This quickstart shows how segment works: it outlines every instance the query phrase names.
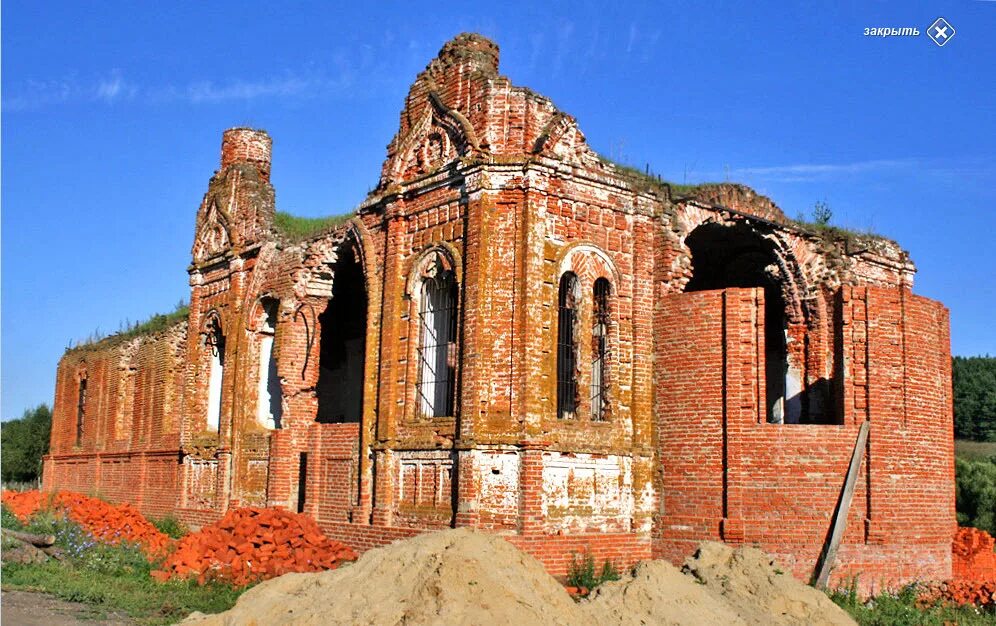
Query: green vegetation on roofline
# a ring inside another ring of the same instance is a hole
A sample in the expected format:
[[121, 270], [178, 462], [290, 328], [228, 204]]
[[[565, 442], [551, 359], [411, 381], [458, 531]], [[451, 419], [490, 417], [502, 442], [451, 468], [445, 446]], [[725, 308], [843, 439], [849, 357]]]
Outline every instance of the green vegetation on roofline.
[[83, 349], [95, 347], [99, 345], [108, 346], [140, 336], [154, 334], [167, 329], [187, 319], [189, 312], [189, 305], [181, 299], [172, 312], [163, 314], [155, 314], [143, 321], [131, 322], [125, 319], [118, 332], [110, 335], [104, 335], [98, 328], [83, 341], [78, 344], [69, 346], [67, 350]]
[[356, 215], [354, 211], [344, 214], [318, 218], [298, 217], [282, 211], [276, 211], [274, 219], [274, 226], [275, 230], [291, 241], [302, 241], [312, 238], [346, 222]]
[[696, 190], [703, 186], [720, 184], [722, 183], [706, 182], [691, 184], [681, 184], [672, 182], [651, 171], [649, 165], [642, 170], [636, 167], [617, 162], [599, 154], [600, 161], [615, 168], [616, 172], [631, 180], [638, 191], [648, 191], [662, 188], [666, 185], [670, 188], [671, 198], [675, 199], [692, 196]]

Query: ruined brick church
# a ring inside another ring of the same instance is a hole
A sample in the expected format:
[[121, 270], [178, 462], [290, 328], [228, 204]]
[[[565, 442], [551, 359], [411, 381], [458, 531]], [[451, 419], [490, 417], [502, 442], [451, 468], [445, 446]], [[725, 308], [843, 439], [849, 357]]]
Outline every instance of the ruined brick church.
[[44, 466], [45, 489], [73, 489], [133, 503], [150, 515], [173, 513], [190, 524], [207, 524], [233, 506], [278, 506], [312, 515], [330, 536], [361, 550], [432, 529], [470, 526], [501, 534], [560, 574], [576, 549], [624, 565], [656, 556], [678, 561], [704, 539], [761, 546], [801, 578], [811, 576], [832, 525], [862, 423], [870, 426], [833, 575], [837, 581], [856, 574], [877, 584], [949, 577], [955, 516], [948, 311], [940, 304], [911, 293], [915, 267], [897, 243], [794, 222], [769, 200], [740, 185], [673, 186], [603, 159], [589, 147], [575, 119], [498, 73], [498, 46], [478, 35], [460, 35], [444, 46], [411, 86], [376, 187], [352, 216], [305, 235], [282, 228], [271, 183], [271, 140], [264, 131], [236, 127], [223, 133], [220, 162], [197, 213], [189, 273], [189, 315], [163, 330], [116, 336], [68, 350], [58, 366], [51, 449]]

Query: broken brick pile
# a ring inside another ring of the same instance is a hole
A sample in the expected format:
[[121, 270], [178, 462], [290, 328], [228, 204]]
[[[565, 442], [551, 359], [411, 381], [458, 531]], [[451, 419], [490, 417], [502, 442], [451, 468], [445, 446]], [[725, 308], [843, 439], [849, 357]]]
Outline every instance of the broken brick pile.
[[43, 498], [42, 493], [36, 490], [20, 492], [11, 490], [4, 490], [2, 494], [2, 503], [19, 519], [23, 522], [27, 521], [29, 517], [41, 507]]
[[55, 505], [66, 510], [69, 518], [79, 524], [98, 540], [110, 544], [129, 542], [141, 545], [145, 553], [152, 557], [165, 555], [174, 543], [170, 537], [160, 531], [129, 503], [113, 504], [77, 493], [69, 492], [59, 492], [54, 499]]
[[273, 508], [242, 508], [231, 510], [219, 521], [183, 538], [164, 564], [162, 570], [151, 572], [155, 580], [164, 581], [172, 577], [185, 578], [196, 576], [200, 584], [210, 580], [219, 580], [239, 586], [293, 572], [313, 572], [335, 568], [344, 562], [354, 560], [358, 557], [350, 547], [327, 538], [312, 519], [304, 515]]
[[77, 523], [97, 540], [111, 545], [126, 542], [138, 544], [150, 558], [164, 556], [174, 542], [169, 536], [161, 532], [130, 504], [115, 504], [73, 492], [60, 492], [52, 494], [43, 494], [37, 491], [17, 492], [4, 491], [3, 502], [23, 522], [42, 508], [64, 512], [69, 519]]
[[953, 580], [940, 583], [929, 584], [925, 586], [919, 597], [921, 603], [930, 604], [941, 602], [963, 605], [969, 604], [981, 607], [996, 607], [996, 580], [987, 581]]
[[996, 581], [996, 553], [994, 547], [996, 540], [985, 531], [968, 527], [961, 527], [956, 533], [952, 548], [952, 579], [963, 581]]
[[960, 527], [955, 534], [952, 547], [952, 580], [926, 585], [920, 595], [920, 601], [928, 603], [941, 601], [959, 604], [970, 604], [982, 607], [996, 606], [996, 553], [994, 549], [996, 541], [987, 531], [969, 527]]

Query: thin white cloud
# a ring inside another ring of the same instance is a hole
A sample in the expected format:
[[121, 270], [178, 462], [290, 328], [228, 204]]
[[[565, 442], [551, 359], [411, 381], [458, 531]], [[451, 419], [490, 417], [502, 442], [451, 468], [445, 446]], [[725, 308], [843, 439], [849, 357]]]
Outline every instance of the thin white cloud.
[[125, 80], [119, 70], [114, 70], [109, 77], [99, 80], [95, 88], [95, 99], [103, 101], [107, 103], [112, 103], [120, 98], [127, 98], [134, 97], [138, 90], [137, 86]]
[[922, 165], [918, 159], [878, 159], [845, 163], [803, 163], [774, 166], [732, 168], [722, 172], [712, 172], [710, 176], [721, 176], [732, 180], [751, 178], [782, 182], [807, 182], [835, 177], [884, 172], [891, 170], [896, 171], [918, 167]]
[[311, 76], [285, 75], [249, 81], [236, 79], [228, 81], [203, 80], [181, 85], [141, 86], [125, 78], [120, 71], [116, 70], [106, 76], [89, 81], [82, 81], [74, 77], [53, 81], [30, 81], [18, 90], [7, 89], [1, 106], [5, 112], [39, 109], [53, 105], [94, 102], [111, 105], [124, 100], [137, 100], [145, 103], [184, 102], [191, 104], [209, 104], [235, 100], [247, 101], [264, 98], [286, 98], [325, 94], [345, 86], [350, 81], [346, 72], [338, 79], [331, 79], [316, 75]]

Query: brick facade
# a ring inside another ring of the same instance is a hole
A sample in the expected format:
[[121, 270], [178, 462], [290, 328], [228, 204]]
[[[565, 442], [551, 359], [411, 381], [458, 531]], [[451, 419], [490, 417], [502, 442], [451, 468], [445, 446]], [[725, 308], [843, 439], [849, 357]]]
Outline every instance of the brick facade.
[[[623, 566], [652, 555], [679, 560], [702, 538], [761, 545], [803, 578], [810, 576], [828, 534], [860, 423], [872, 426], [834, 576], [860, 574], [865, 585], [949, 577], [955, 524], [948, 315], [945, 307], [911, 293], [914, 265], [893, 241], [797, 226], [769, 200], [739, 185], [709, 185], [682, 192], [604, 160], [590, 149], [573, 118], [498, 73], [498, 46], [477, 35], [461, 35], [447, 44], [411, 87], [377, 187], [347, 222], [299, 240], [276, 227], [269, 136], [243, 127], [224, 132], [221, 162], [198, 212], [192, 252], [189, 317], [166, 331], [132, 338], [116, 337], [68, 351], [58, 368], [51, 453], [45, 460], [45, 488], [95, 491], [155, 515], [174, 512], [194, 525], [215, 519], [231, 506], [264, 504], [308, 512], [332, 536], [361, 550], [430, 529], [468, 525], [500, 533], [562, 574], [572, 553], [586, 546]], [[602, 310], [592, 295], [608, 284]]]

